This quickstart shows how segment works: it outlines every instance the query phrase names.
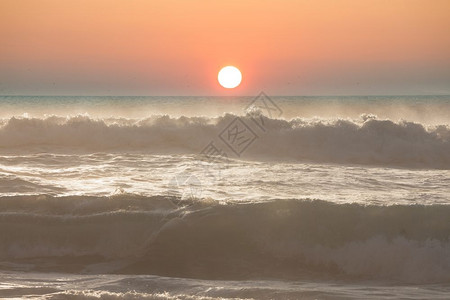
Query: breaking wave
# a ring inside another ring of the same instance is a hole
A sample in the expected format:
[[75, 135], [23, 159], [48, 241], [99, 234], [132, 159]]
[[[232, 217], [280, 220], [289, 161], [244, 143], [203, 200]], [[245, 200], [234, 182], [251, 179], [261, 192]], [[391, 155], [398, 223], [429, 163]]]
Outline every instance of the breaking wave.
[[278, 200], [260, 203], [234, 203], [220, 204], [212, 200], [184, 201], [159, 196], [147, 197], [127, 194], [108, 197], [96, 197], [74, 196], [68, 197], [28, 196], [0, 197], [0, 268], [93, 273], [152, 274], [166, 276], [218, 279], [270, 278], [295, 279], [309, 277], [375, 279], [415, 283], [450, 283], [450, 205], [381, 206], [353, 204], [338, 204], [316, 200]]
[[[253, 112], [241, 117], [257, 137], [251, 145], [242, 153], [241, 158], [269, 160], [290, 160], [320, 162], [343, 163], [450, 169], [450, 125], [428, 126], [411, 122], [395, 122], [388, 120], [379, 120], [370, 115], [364, 115], [360, 120], [338, 119], [331, 120], [298, 118], [290, 120], [270, 119]], [[83, 115], [65, 118], [53, 116], [42, 119], [34, 118], [11, 118], [0, 121], [0, 152], [33, 151], [143, 151], [152, 153], [193, 154], [199, 153], [209, 142], [214, 141], [230, 157], [234, 155], [231, 149], [218, 137], [237, 116], [230, 114], [214, 118], [198, 117], [186, 117], [172, 118], [168, 116], [153, 116], [144, 120], [121, 119], [94, 119]]]

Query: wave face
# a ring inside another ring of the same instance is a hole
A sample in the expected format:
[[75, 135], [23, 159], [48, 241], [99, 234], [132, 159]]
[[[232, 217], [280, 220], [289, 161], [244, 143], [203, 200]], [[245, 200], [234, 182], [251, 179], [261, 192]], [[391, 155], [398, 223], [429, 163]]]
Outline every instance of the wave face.
[[[377, 165], [426, 168], [450, 169], [450, 129], [449, 125], [427, 126], [418, 123], [402, 121], [378, 120], [375, 116], [365, 115], [359, 120], [341, 119], [330, 120], [297, 118], [290, 120], [270, 119], [253, 112], [239, 118], [256, 136], [253, 143], [242, 152], [240, 158], [271, 160], [286, 160]], [[107, 119], [94, 119], [87, 116], [34, 118], [12, 118], [2, 120], [0, 130], [0, 152], [35, 151], [89, 151], [142, 151], [153, 153], [197, 154], [213, 140], [230, 158], [234, 155], [232, 149], [221, 140], [219, 135], [227, 130], [237, 116], [232, 114], [228, 114], [221, 117], [210, 118], [202, 117], [186, 117], [172, 118], [168, 116], [155, 116], [141, 120], [111, 118]], [[264, 127], [257, 126], [255, 120], [263, 121]]]
[[219, 204], [214, 201], [178, 201], [174, 198], [119, 195], [111, 197], [94, 197], [74, 196], [70, 197], [28, 196], [0, 197], [0, 268], [5, 269], [19, 269], [95, 273], [153, 274], [166, 276], [220, 279], [268, 278], [297, 279], [306, 277], [375, 279], [413, 283], [450, 283], [450, 206], [442, 205], [425, 206], [421, 205], [367, 206], [356, 204], [337, 204], [315, 200], [277, 200], [260, 203]]

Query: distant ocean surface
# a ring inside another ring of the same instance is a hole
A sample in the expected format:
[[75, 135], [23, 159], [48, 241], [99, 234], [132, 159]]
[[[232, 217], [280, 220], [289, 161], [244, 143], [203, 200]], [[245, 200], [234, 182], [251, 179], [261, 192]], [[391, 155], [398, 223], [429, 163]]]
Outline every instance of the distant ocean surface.
[[261, 94], [254, 97], [66, 97], [0, 96], [0, 298], [65, 299], [392, 299], [448, 299], [450, 294], [450, 96], [420, 96], [284, 97]]

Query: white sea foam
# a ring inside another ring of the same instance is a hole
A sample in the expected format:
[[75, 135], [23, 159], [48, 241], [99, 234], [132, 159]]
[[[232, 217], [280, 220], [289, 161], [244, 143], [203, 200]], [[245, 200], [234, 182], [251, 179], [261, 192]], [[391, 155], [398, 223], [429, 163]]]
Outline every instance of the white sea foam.
[[[248, 124], [256, 137], [254, 142], [241, 153], [241, 158], [248, 158], [266, 160], [286, 160], [381, 165], [446, 169], [450, 169], [450, 127], [446, 124], [438, 126], [427, 126], [416, 123], [403, 121], [398, 123], [364, 116], [361, 120], [336, 119], [332, 120], [295, 118], [291, 120], [271, 119], [262, 116], [248, 115], [239, 119]], [[164, 154], [172, 153], [185, 154], [197, 154], [211, 141], [215, 141], [226, 151], [233, 155], [233, 147], [229, 148], [219, 137], [221, 132], [228, 130], [236, 115], [228, 114], [218, 118], [190, 117], [172, 118], [168, 116], [156, 116], [141, 120], [117, 119], [94, 119], [84, 116], [66, 118], [50, 117], [44, 119], [28, 118], [12, 118], [4, 121], [0, 131], [0, 151], [6, 152], [25, 151], [89, 151], [141, 151]], [[265, 123], [263, 129], [254, 124], [255, 117]]]

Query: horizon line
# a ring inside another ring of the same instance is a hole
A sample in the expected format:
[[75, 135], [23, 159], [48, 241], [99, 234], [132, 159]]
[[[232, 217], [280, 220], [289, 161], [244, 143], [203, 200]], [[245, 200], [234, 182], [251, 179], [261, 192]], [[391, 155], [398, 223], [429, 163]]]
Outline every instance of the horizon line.
[[[29, 94], [24, 95], [18, 94], [0, 95], [0, 97], [213, 97], [218, 98], [231, 97], [257, 97], [262, 91], [255, 95], [190, 95], [81, 95], [73, 95], [67, 94], [57, 95], [39, 94], [35, 95]], [[272, 94], [269, 96], [276, 97], [392, 97], [425, 96], [450, 96], [450, 92], [449, 94], [329, 94], [315, 95], [311, 94], [295, 95], [278, 95]], [[270, 95], [268, 93], [264, 92], [266, 95]]]

